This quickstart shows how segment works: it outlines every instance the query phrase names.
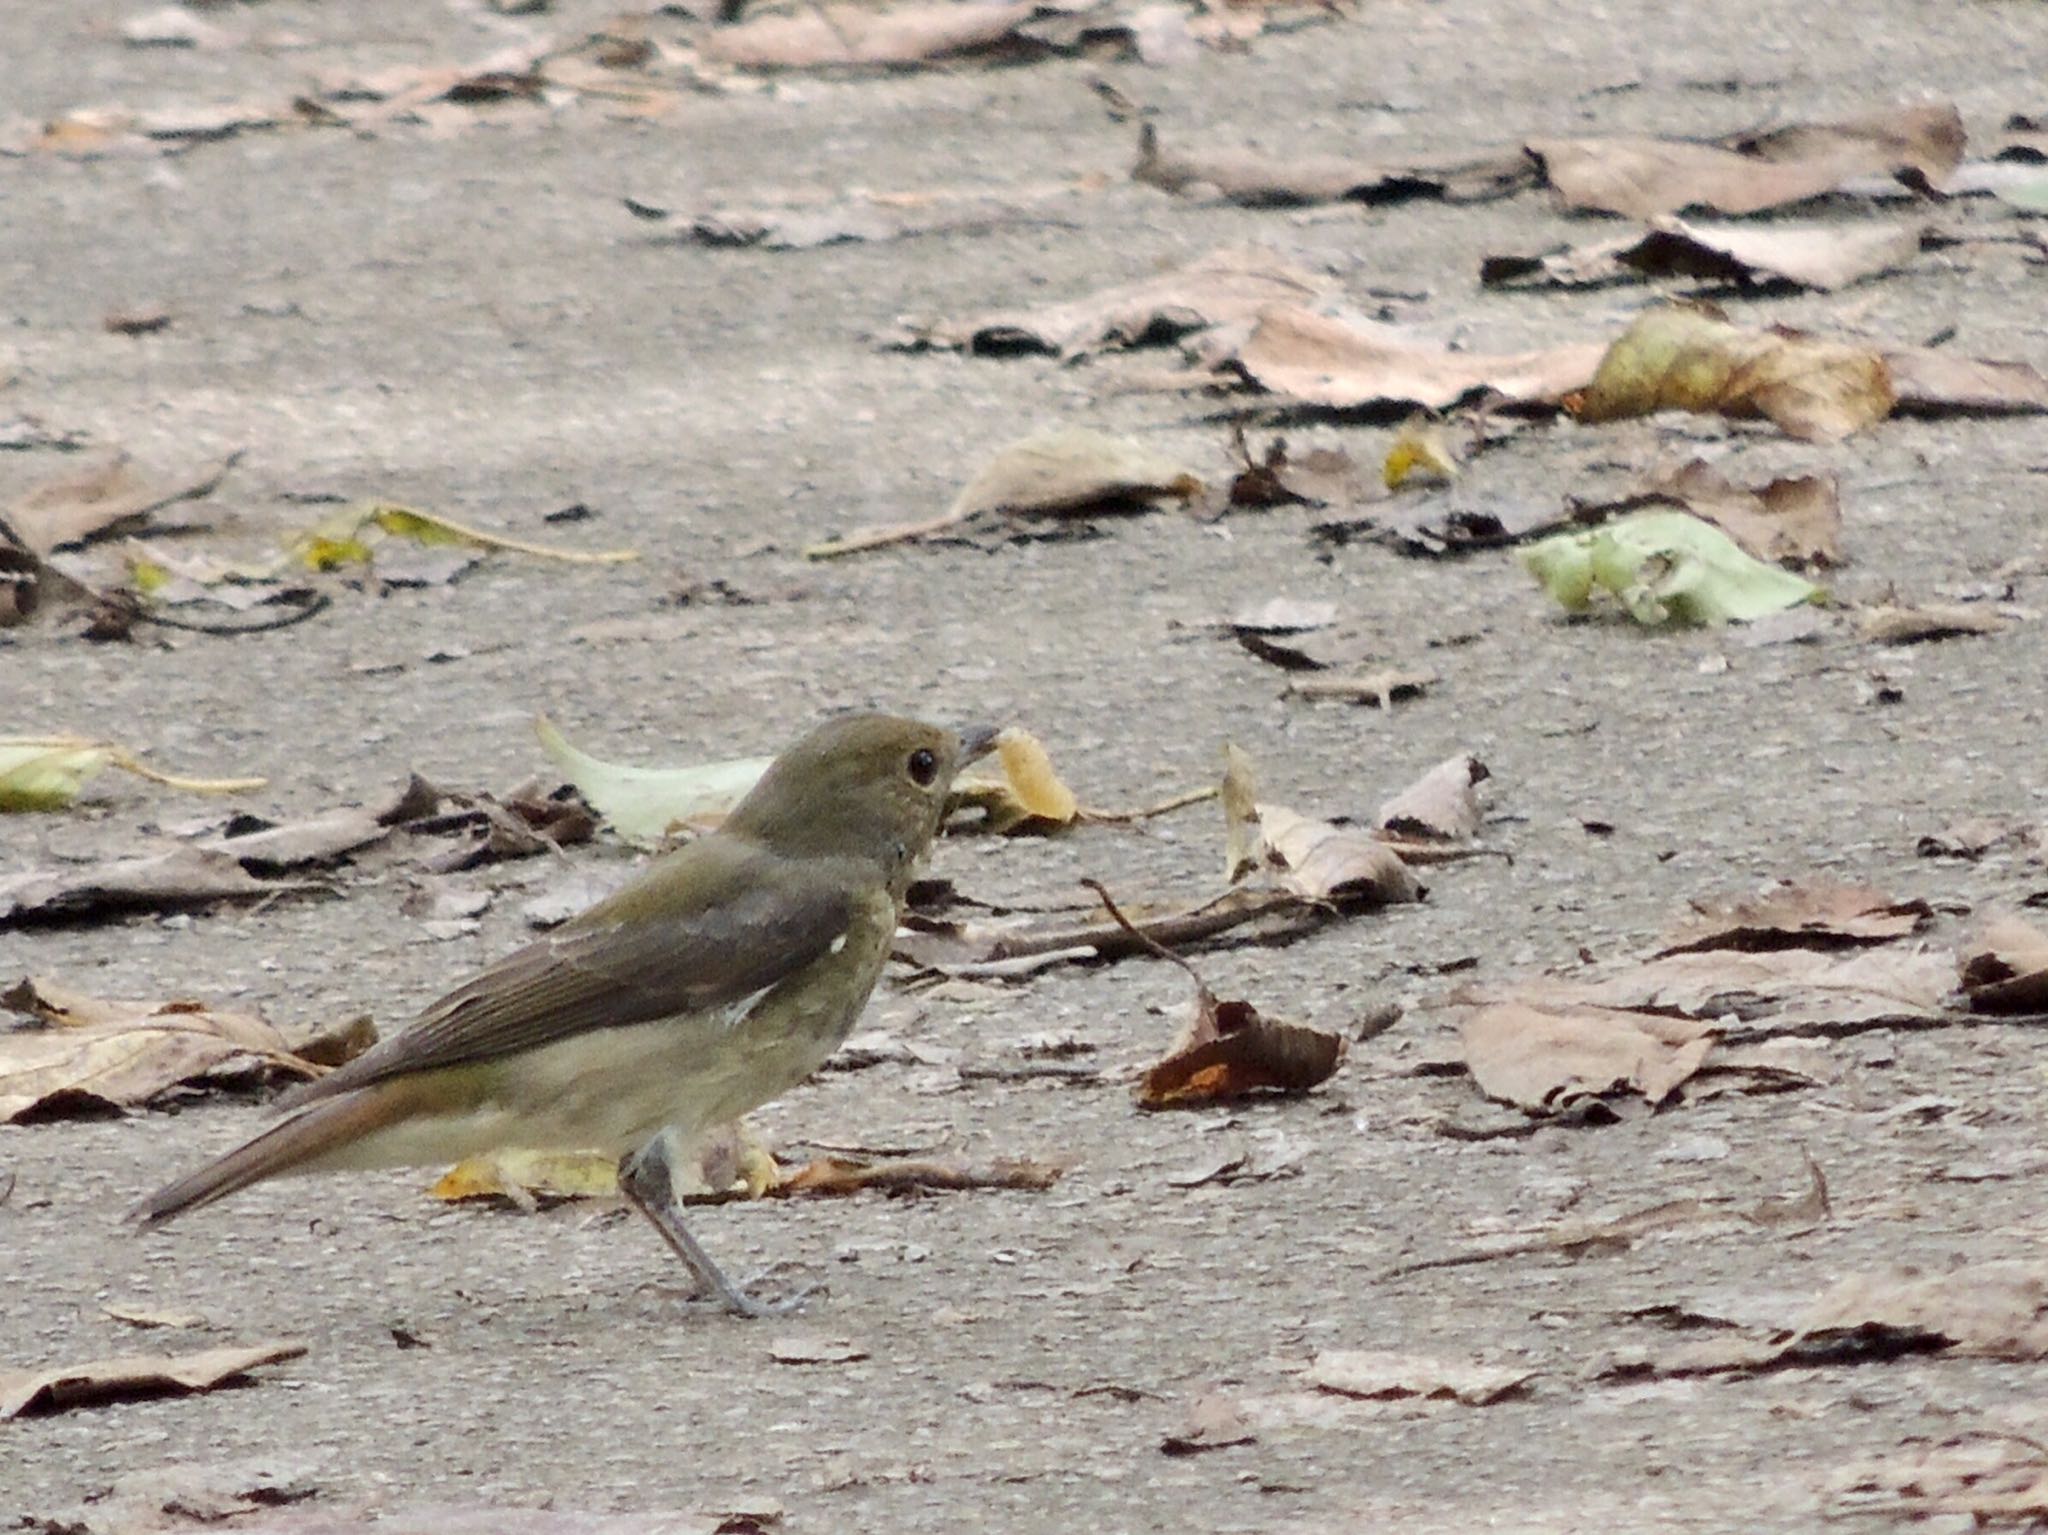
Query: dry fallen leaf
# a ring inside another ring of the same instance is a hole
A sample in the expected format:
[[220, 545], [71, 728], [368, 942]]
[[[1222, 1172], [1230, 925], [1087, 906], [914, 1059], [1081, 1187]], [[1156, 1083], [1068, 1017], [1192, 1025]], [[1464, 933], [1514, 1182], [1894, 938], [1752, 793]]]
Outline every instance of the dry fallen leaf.
[[1031, 732], [1008, 726], [997, 733], [994, 757], [967, 769], [954, 783], [951, 807], [979, 808], [986, 820], [988, 830], [1005, 835], [1023, 829], [1048, 829], [1070, 825], [1081, 811], [1075, 795], [1058, 776], [1042, 743]]
[[1662, 138], [1537, 139], [1525, 149], [1568, 207], [1647, 220], [1693, 207], [1742, 216], [1824, 197], [1856, 178], [1912, 171], [1938, 186], [1959, 163], [1965, 139], [1961, 118], [1951, 103], [1905, 106], [1833, 123], [1792, 125], [1769, 132], [1738, 134], [1710, 142]]
[[1639, 417], [1673, 409], [1739, 417], [1766, 417], [1792, 437], [1810, 441], [1835, 441], [1887, 417], [1896, 399], [1887, 364], [1878, 352], [1801, 335], [1742, 329], [1708, 306], [1667, 305], [1645, 312], [1608, 348], [1590, 382], [1571, 404], [1581, 421], [1596, 423]]
[[1319, 1350], [1309, 1364], [1306, 1382], [1317, 1389], [1342, 1395], [1372, 1399], [1415, 1399], [1453, 1401], [1469, 1405], [1486, 1405], [1516, 1396], [1537, 1373], [1533, 1369], [1444, 1360], [1386, 1350]]
[[824, 1156], [792, 1169], [779, 1169], [777, 1180], [764, 1191], [769, 1197], [840, 1196], [870, 1190], [898, 1193], [992, 1189], [1041, 1191], [1051, 1187], [1066, 1172], [1063, 1166], [1027, 1159], [999, 1159], [985, 1168], [912, 1160], [871, 1161], [841, 1156]]
[[1933, 910], [1923, 899], [1900, 901], [1874, 887], [1845, 885], [1819, 879], [1780, 880], [1755, 897], [1692, 901], [1690, 915], [1666, 937], [1657, 952], [1664, 955], [1711, 950], [1769, 951], [1792, 948], [1819, 950], [1883, 944], [1918, 933], [1933, 922]]
[[1995, 634], [2007, 627], [2006, 620], [1988, 604], [1936, 603], [1913, 605], [1885, 603], [1859, 610], [1857, 617], [1859, 637], [1872, 644], [1906, 645], [1957, 637]]
[[1111, 916], [1148, 950], [1185, 970], [1196, 987], [1189, 1018], [1166, 1057], [1145, 1071], [1134, 1092], [1140, 1107], [1157, 1109], [1227, 1102], [1271, 1092], [1297, 1094], [1312, 1090], [1334, 1074], [1347, 1052], [1342, 1036], [1302, 1025], [1266, 1019], [1246, 1000], [1219, 1000], [1188, 961], [1139, 932], [1126, 921], [1102, 884], [1086, 880]]
[[0, 1034], [0, 1123], [99, 1114], [147, 1106], [180, 1088], [238, 1086], [277, 1080], [302, 1081], [320, 1075], [322, 1067], [294, 1053], [276, 1029], [256, 1015], [211, 1010], [198, 1002], [134, 1003], [99, 999], [43, 979], [25, 979], [0, 994], [0, 1006], [34, 1021]]
[[144, 763], [136, 753], [115, 743], [68, 736], [40, 737], [0, 736], [0, 812], [51, 811], [66, 808], [75, 800], [85, 781], [104, 767], [111, 766], [164, 786], [200, 793], [234, 793], [263, 788], [268, 780], [260, 778], [200, 779], [165, 774]]
[[963, 487], [948, 510], [934, 519], [867, 528], [805, 549], [808, 558], [827, 558], [948, 532], [984, 514], [1039, 515], [1090, 511], [1149, 510], [1161, 499], [1188, 500], [1203, 493], [1203, 482], [1178, 458], [1154, 450], [1131, 439], [1084, 428], [1062, 428], [1033, 436], [1005, 446]]
[[183, 845], [166, 852], [81, 865], [61, 864], [0, 876], [0, 928], [28, 923], [103, 917], [146, 910], [169, 910], [227, 900], [265, 900], [288, 894], [318, 891], [328, 888], [313, 882], [256, 879], [232, 856]]
[[2048, 1014], [2048, 933], [2020, 920], [2008, 917], [1992, 920], [1960, 958], [1960, 978], [1970, 1009], [1981, 1014]]
[[178, 1356], [128, 1355], [95, 1360], [80, 1365], [0, 1373], [0, 1420], [118, 1401], [207, 1391], [239, 1380], [258, 1367], [301, 1357], [308, 1351], [305, 1344], [292, 1340], [277, 1340], [254, 1345], [222, 1347]]
[[0, 528], [11, 531], [18, 543], [38, 558], [84, 541], [179, 502], [204, 498], [215, 490], [242, 455], [239, 450], [187, 474], [168, 480], [149, 479], [136, 470], [126, 455], [118, 455], [82, 470], [72, 471], [32, 487], [0, 514]]
[[1753, 953], [1719, 951], [1673, 954], [1585, 976], [1536, 976], [1502, 987], [1462, 987], [1447, 999], [1454, 1006], [1482, 1006], [1511, 999], [1550, 1011], [1589, 1009], [1648, 1012], [1673, 1021], [1693, 1021], [1715, 1026], [1730, 1043], [1790, 1036], [1821, 1037], [1885, 1028], [1931, 1027], [1946, 1021], [1942, 1003], [1955, 982], [1953, 958], [1912, 944], [1896, 943], [1840, 953], [1794, 948]]
[[1921, 250], [1926, 229], [1919, 225], [1864, 227], [1774, 224], [1762, 227], [1697, 224], [1666, 216], [1640, 235], [1557, 249], [1538, 255], [1489, 256], [1480, 263], [1481, 284], [1509, 288], [1598, 286], [1668, 276], [1748, 288], [1788, 285], [1830, 292], [1903, 265]]
[[1265, 849], [1265, 862], [1278, 871], [1285, 886], [1313, 901], [1370, 906], [1419, 900], [1423, 888], [1396, 851], [1382, 839], [1350, 826], [1308, 818], [1283, 807], [1261, 803], [1256, 809]]
[[[1656, 477], [1643, 492], [1613, 506], [1614, 513], [1652, 504], [1675, 505], [1720, 527], [1755, 558], [1792, 566], [1818, 567], [1842, 563], [1840, 506], [1836, 479], [1832, 474], [1777, 478], [1753, 489], [1735, 485], [1707, 462], [1696, 459], [1669, 473]], [[1603, 508], [1581, 508], [1583, 515]]]
[[1414, 783], [1381, 805], [1374, 820], [1379, 830], [1401, 839], [1426, 839], [1450, 842], [1466, 841], [1476, 835], [1482, 820], [1476, 787], [1492, 776], [1484, 764], [1471, 754], [1461, 754], [1436, 765]]
[[1460, 1030], [1464, 1063], [1483, 1093], [1537, 1115], [1578, 1111], [1587, 1101], [1619, 1094], [1635, 1094], [1654, 1107], [1667, 1101], [1705, 1062], [1715, 1040], [1707, 1026], [1695, 1020], [1588, 1008], [1554, 1011], [1510, 999], [1477, 1009], [1466, 1018]]
[[1219, 200], [1250, 207], [1290, 207], [1344, 201], [1376, 206], [1414, 199], [1436, 199], [1456, 203], [1487, 201], [1509, 195], [1534, 182], [1535, 172], [1524, 156], [1510, 153], [1462, 161], [1411, 161], [1318, 154], [1271, 156], [1252, 150], [1166, 152], [1161, 148], [1154, 124], [1141, 124], [1138, 158], [1131, 171], [1132, 179], [1184, 197]]
[[1070, 359], [1103, 349], [1163, 344], [1208, 328], [1249, 322], [1268, 305], [1309, 303], [1329, 292], [1329, 281], [1299, 267], [1271, 249], [1255, 247], [1224, 247], [1181, 267], [1112, 287], [1073, 301], [1035, 309], [996, 310], [965, 319], [913, 328], [907, 345], [994, 354], [1044, 350]]
[[2048, 377], [2026, 363], [1961, 357], [1933, 348], [1891, 348], [1884, 353], [1897, 397], [1895, 413], [1930, 418], [2048, 413]]
[[1307, 677], [1290, 682], [1283, 691], [1283, 696], [1342, 701], [1387, 709], [1397, 702], [1416, 698], [1440, 680], [1437, 673], [1387, 667], [1363, 673]]
[[712, 30], [699, 45], [705, 59], [749, 69], [802, 69], [826, 67], [903, 67], [988, 52], [1019, 40], [1014, 36], [1019, 25], [1039, 12], [1037, 0], [969, 5], [938, 3], [912, 3], [881, 9], [839, 3], [825, 4], [799, 14], [772, 14]]
[[1805, 1307], [1787, 1306], [1759, 1333], [1750, 1319], [1699, 1340], [1615, 1358], [1601, 1371], [1602, 1378], [1747, 1373], [1783, 1368], [1878, 1362], [1913, 1354], [2032, 1361], [2048, 1356], [2048, 1269], [2025, 1261], [1993, 1261], [1932, 1273], [1908, 1266], [1847, 1275]]
[[1410, 413], [1418, 408], [1441, 410], [1478, 398], [1495, 397], [1514, 404], [1552, 406], [1593, 379], [1603, 351], [1597, 343], [1573, 344], [1541, 351], [1499, 355], [1452, 350], [1372, 320], [1327, 316], [1289, 302], [1262, 308], [1245, 336], [1211, 350], [1204, 359], [1212, 371], [1237, 377], [1282, 400], [1323, 408]]

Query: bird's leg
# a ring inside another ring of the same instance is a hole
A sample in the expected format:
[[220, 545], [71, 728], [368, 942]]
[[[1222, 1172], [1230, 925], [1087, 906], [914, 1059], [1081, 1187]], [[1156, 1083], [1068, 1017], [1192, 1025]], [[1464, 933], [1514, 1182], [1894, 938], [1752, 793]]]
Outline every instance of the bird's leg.
[[798, 1311], [812, 1291], [806, 1290], [774, 1304], [758, 1301], [725, 1275], [685, 1226], [676, 1200], [668, 1154], [668, 1136], [664, 1133], [655, 1135], [644, 1147], [621, 1158], [617, 1172], [620, 1192], [653, 1225], [671, 1249], [690, 1268], [703, 1290], [717, 1297], [732, 1314], [753, 1319]]

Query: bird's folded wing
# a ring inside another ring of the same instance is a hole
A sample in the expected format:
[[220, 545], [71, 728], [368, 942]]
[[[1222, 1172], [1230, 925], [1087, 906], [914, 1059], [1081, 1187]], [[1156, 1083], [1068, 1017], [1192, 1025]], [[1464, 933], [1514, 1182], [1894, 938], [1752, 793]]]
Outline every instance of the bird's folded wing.
[[[412, 1025], [340, 1069], [289, 1094], [286, 1106], [343, 1093], [397, 1076], [490, 1061], [582, 1033], [730, 1006], [770, 986], [826, 952], [848, 931], [855, 892], [832, 871], [780, 866], [767, 877], [744, 861], [718, 860], [727, 867], [695, 867], [679, 880], [662, 868], [555, 933], [511, 954], [426, 1009]], [[651, 900], [650, 896], [680, 893], [681, 899]]]

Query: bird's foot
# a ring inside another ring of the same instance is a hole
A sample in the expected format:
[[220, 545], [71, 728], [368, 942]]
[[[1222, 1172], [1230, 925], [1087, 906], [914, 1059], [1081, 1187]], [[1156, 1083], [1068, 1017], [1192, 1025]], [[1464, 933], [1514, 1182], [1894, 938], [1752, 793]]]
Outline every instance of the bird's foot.
[[660, 1298], [693, 1307], [716, 1306], [743, 1320], [789, 1316], [801, 1312], [810, 1300], [827, 1292], [823, 1283], [807, 1283], [783, 1293], [777, 1293], [784, 1266], [778, 1263], [741, 1282], [733, 1282], [720, 1275], [718, 1281], [702, 1281], [687, 1291], [660, 1284], [648, 1286]]

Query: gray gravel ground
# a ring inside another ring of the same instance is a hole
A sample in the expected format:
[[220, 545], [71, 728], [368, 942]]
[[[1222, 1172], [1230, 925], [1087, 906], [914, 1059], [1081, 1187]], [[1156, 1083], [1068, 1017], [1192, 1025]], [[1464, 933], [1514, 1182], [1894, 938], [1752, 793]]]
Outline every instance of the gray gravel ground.
[[[1275, 800], [1360, 815], [1433, 761], [1469, 749], [1492, 768], [1490, 839], [1515, 856], [1434, 871], [1427, 903], [1201, 961], [1215, 989], [1327, 1027], [1444, 990], [1447, 965], [1493, 980], [1641, 943], [1690, 899], [1816, 870], [1935, 901], [1943, 942], [2048, 883], [2020, 854], [1967, 865], [1916, 858], [1916, 839], [1966, 816], [2042, 821], [2043, 626], [1891, 653], [1562, 624], [1506, 554], [1424, 563], [1367, 543], [1320, 550], [1311, 511], [1116, 520], [1092, 541], [914, 547], [807, 567], [800, 547], [832, 530], [932, 512], [993, 448], [1036, 427], [1081, 422], [1136, 433], [1221, 475], [1227, 439], [1202, 402], [1116, 388], [1117, 367], [903, 355], [874, 344], [895, 318], [1078, 293], [1235, 240], [1275, 240], [1393, 291], [1400, 320], [1494, 351], [1612, 334], [1649, 293], [1481, 294], [1478, 258], [1586, 234], [1540, 198], [1301, 215], [1189, 205], [1121, 179], [1131, 144], [1085, 83], [1100, 72], [1188, 143], [1473, 150], [1549, 131], [1706, 131], [1853, 111], [1908, 91], [1948, 95], [1987, 140], [2010, 112], [2042, 110], [2048, 15], [2038, 4], [1645, 7], [1371, 0], [1354, 15], [1167, 69], [1067, 61], [685, 96], [664, 119], [625, 123], [583, 105], [521, 126], [252, 134], [173, 155], [0, 158], [0, 418], [22, 410], [163, 467], [246, 448], [221, 498], [251, 549], [318, 515], [298, 495], [385, 496], [528, 537], [638, 546], [638, 565], [570, 568], [499, 558], [449, 588], [344, 594], [327, 615], [271, 637], [89, 645], [62, 623], [0, 633], [0, 722], [113, 735], [188, 770], [270, 774], [251, 809], [301, 813], [382, 794], [408, 773], [501, 790], [542, 768], [527, 721], [541, 707], [601, 754], [673, 763], [774, 750], [826, 710], [867, 704], [1028, 724], [1090, 802], [1132, 805], [1208, 778], [1226, 737], [1255, 754]], [[1122, 1086], [964, 1079], [948, 1064], [831, 1073], [759, 1117], [770, 1139], [1070, 1159], [1052, 1192], [725, 1206], [698, 1227], [735, 1272], [786, 1264], [830, 1289], [800, 1321], [745, 1325], [678, 1303], [674, 1265], [646, 1231], [570, 1205], [535, 1216], [433, 1207], [408, 1174], [272, 1186], [143, 1239], [115, 1212], [261, 1122], [252, 1105], [0, 1129], [1, 1366], [44, 1365], [157, 1345], [101, 1313], [109, 1301], [205, 1313], [211, 1342], [295, 1335], [311, 1350], [250, 1388], [0, 1424], [0, 1516], [55, 1516], [125, 1472], [223, 1457], [302, 1462], [331, 1510], [441, 1505], [707, 1514], [777, 1505], [786, 1530], [1814, 1529], [1845, 1467], [1991, 1422], [2042, 1425], [2036, 1366], [1912, 1358], [1743, 1379], [1593, 1384], [1600, 1357], [1660, 1336], [1630, 1311], [1711, 1290], [1812, 1293], [1853, 1270], [2039, 1255], [2043, 1045], [2024, 1025], [1849, 1038], [1831, 1086], [1475, 1143], [1438, 1128], [1491, 1115], [1467, 1079], [1413, 1073], [1452, 1041], [1426, 1010], [1360, 1050], [1326, 1092], [1232, 1111], [1140, 1115]], [[1699, 422], [1534, 431], [1471, 466], [1467, 493], [1554, 501], [1597, 455], [1636, 467], [1705, 447], [1745, 482], [1796, 469], [1841, 476], [1851, 596], [1939, 594], [2030, 558], [2018, 601], [2042, 602], [2044, 429], [2021, 420], [1896, 421], [1832, 447]], [[431, 942], [402, 911], [404, 868], [356, 880], [344, 901], [0, 933], [0, 982], [33, 972], [113, 996], [198, 995], [258, 1008], [290, 1031], [365, 1009], [389, 1025], [525, 935], [517, 892], [538, 868], [506, 863], [464, 879], [505, 891], [472, 935]], [[148, 7], [17, 2], [0, 10], [0, 107], [11, 114], [278, 95], [315, 70], [473, 59], [510, 24], [472, 6], [279, 1], [204, 12], [219, 25], [298, 35], [302, 48], [125, 49], [103, 26]], [[1099, 170], [1110, 185], [1072, 204], [1078, 223], [778, 254], [654, 242], [620, 204], [760, 200], [780, 189], [1034, 184]], [[971, 1004], [883, 989], [867, 1021], [974, 1064], [1012, 1064], [1024, 1035], [1071, 1030], [1112, 1073], [1156, 1056], [1188, 991], [1174, 968], [1135, 962], [1050, 972]], [[2042, 264], [2014, 246], [1970, 246], [1845, 293], [1742, 301], [1740, 315], [2048, 363]], [[1182, 1459], [1160, 1453], [1200, 1395], [1273, 1396], [1329, 1348], [1383, 1348], [1540, 1370], [1526, 1395], [1486, 1407], [1391, 1408]], [[1090, 874], [1134, 893], [1213, 884], [1221, 835], [1208, 809], [1041, 841], [949, 840], [936, 868], [985, 899], [1066, 898]], [[1326, 597], [1443, 682], [1390, 713], [1280, 699], [1281, 676], [1207, 627], [1246, 601]], [[1803, 1147], [1829, 1176], [1835, 1216], [1803, 1235], [1758, 1229], [1385, 1277], [1488, 1232], [1708, 1195], [1750, 1200], [1800, 1189]], [[116, 783], [82, 814], [0, 828], [7, 864], [131, 847], [193, 805]], [[1296, 1176], [1190, 1190], [1172, 1180], [1240, 1148], [1269, 1162], [1294, 1149]], [[793, 1333], [854, 1340], [864, 1359], [800, 1367], [769, 1357]], [[1376, 460], [1387, 426], [1317, 422], [1290, 435]], [[159, 336], [108, 335], [104, 312], [155, 302], [175, 317]], [[675, 606], [677, 585], [714, 578], [779, 601]], [[5, 498], [67, 462], [40, 451], [0, 455]], [[528, 25], [575, 37], [608, 12], [567, 0]], [[1865, 702], [1873, 668], [1904, 691], [1889, 707]], [[558, 529], [542, 515], [576, 501], [598, 517]]]

